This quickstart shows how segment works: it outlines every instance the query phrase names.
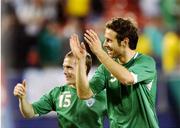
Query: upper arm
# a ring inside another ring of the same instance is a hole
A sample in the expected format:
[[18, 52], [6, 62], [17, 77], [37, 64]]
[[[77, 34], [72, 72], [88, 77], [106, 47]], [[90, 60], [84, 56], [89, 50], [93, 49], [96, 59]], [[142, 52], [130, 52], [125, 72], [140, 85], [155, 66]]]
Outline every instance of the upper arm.
[[38, 115], [46, 114], [51, 111], [53, 110], [53, 99], [51, 93], [52, 92], [49, 93], [44, 95], [37, 101], [32, 104], [32, 107], [34, 111], [34, 114], [40, 114]]
[[93, 94], [96, 94], [102, 91], [105, 87], [106, 76], [105, 72], [105, 68], [102, 64], [101, 66], [99, 66], [92, 78], [89, 83], [90, 85], [91, 91], [92, 89]]

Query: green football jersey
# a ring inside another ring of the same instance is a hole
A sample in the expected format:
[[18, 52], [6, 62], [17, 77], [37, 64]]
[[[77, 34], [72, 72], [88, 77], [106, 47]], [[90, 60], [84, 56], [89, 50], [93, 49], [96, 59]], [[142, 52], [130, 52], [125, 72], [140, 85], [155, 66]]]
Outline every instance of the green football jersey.
[[150, 57], [142, 54], [136, 53], [136, 55], [127, 63], [122, 66], [126, 67], [133, 75], [136, 82], [132, 85], [122, 85], [121, 82], [111, 75], [109, 71], [106, 69], [104, 65], [100, 65], [96, 71], [95, 74], [90, 81], [90, 86], [92, 90], [95, 95], [105, 88], [106, 88], [107, 98], [108, 115], [110, 120], [110, 124], [111, 128], [158, 128], [158, 122], [155, 107], [156, 94], [157, 82], [157, 75], [156, 68], [154, 60]]
[[66, 85], [60, 87], [56, 87], [53, 89], [47, 94], [41, 97], [39, 101], [35, 102], [32, 104], [35, 114], [43, 115], [51, 111], [56, 111], [58, 119], [58, 123], [61, 128], [102, 128], [103, 126], [103, 118], [107, 110], [105, 91], [103, 91], [94, 97], [91, 98], [87, 100], [80, 100], [77, 95], [76, 90], [76, 89]]

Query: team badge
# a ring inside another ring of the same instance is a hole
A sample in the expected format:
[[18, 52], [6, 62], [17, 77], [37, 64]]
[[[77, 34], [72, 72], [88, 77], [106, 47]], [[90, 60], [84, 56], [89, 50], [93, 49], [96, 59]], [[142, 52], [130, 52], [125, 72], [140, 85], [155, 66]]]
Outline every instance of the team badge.
[[95, 99], [93, 98], [89, 98], [91, 99], [85, 100], [87, 106], [89, 107], [93, 106], [94, 102], [95, 104]]

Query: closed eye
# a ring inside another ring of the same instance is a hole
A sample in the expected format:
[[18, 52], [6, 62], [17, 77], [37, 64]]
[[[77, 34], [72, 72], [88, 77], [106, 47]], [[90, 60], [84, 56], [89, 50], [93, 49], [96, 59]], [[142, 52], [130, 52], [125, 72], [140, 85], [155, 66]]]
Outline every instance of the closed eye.
[[68, 69], [73, 69], [73, 67], [69, 66], [63, 66], [64, 70], [65, 68]]
[[112, 40], [108, 38], [106, 38], [105, 41], [108, 42], [112, 42]]

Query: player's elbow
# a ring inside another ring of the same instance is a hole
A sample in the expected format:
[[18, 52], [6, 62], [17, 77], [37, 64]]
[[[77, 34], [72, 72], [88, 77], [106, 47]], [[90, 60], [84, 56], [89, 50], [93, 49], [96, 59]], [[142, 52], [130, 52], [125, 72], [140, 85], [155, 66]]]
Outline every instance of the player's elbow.
[[22, 116], [27, 119], [33, 118], [34, 116], [35, 115], [29, 114], [23, 114], [22, 112]]
[[83, 96], [79, 96], [79, 99], [83, 100], [87, 100], [88, 98]]
[[128, 79], [125, 79], [120, 82], [124, 85], [133, 85], [134, 83], [134, 79], [132, 78]]
[[92, 96], [84, 95], [78, 95], [79, 99], [84, 100], [86, 100], [90, 98]]
[[88, 99], [92, 97], [92, 94], [90, 93], [78, 93], [78, 95], [79, 99], [84, 100]]
[[29, 118], [33, 118], [35, 115], [33, 110], [31, 111], [22, 111], [21, 109], [21, 114], [24, 118], [29, 119]]
[[85, 100], [91, 98], [93, 95], [92, 91], [89, 89], [84, 90], [78, 89], [77, 90], [77, 94], [79, 98], [80, 99]]

